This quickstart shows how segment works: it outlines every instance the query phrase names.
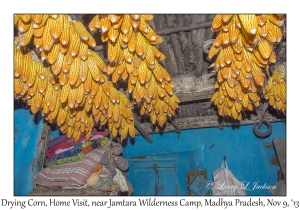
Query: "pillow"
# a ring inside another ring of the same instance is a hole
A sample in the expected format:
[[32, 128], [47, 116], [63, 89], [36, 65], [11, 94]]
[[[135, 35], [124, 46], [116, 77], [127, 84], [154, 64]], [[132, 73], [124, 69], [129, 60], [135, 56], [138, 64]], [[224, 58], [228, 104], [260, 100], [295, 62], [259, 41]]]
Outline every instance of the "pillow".
[[[47, 186], [60, 186], [81, 185], [85, 185], [87, 178], [90, 174], [96, 167], [100, 165], [99, 163], [103, 154], [108, 148], [97, 148], [84, 156], [80, 161], [72, 163], [68, 163], [60, 165], [53, 165], [45, 168], [38, 172], [36, 176], [35, 183], [40, 185]], [[61, 182], [68, 182], [66, 183], [59, 183]]]

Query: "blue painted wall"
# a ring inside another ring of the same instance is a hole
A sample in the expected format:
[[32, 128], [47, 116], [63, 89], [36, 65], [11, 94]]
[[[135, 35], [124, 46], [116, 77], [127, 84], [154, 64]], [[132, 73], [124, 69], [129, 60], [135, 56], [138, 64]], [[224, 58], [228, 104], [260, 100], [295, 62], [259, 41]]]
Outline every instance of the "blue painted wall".
[[[267, 189], [258, 189], [254, 187], [256, 181], [258, 186], [266, 186], [275, 184], [277, 180], [277, 172], [280, 167], [270, 163], [270, 158], [275, 152], [273, 148], [265, 148], [264, 142], [271, 142], [273, 138], [286, 138], [286, 122], [277, 122], [272, 124], [273, 130], [270, 136], [264, 139], [260, 139], [255, 136], [252, 129], [253, 125], [247, 125], [236, 127], [226, 126], [223, 131], [218, 128], [207, 128], [187, 130], [183, 130], [179, 136], [176, 132], [172, 132], [161, 134], [154, 134], [150, 135], [153, 140], [152, 144], [148, 143], [141, 135], [135, 137], [135, 143], [133, 144], [128, 142], [126, 146], [123, 150], [123, 156], [128, 159], [140, 156], [153, 156], [162, 157], [166, 154], [178, 154], [184, 158], [179, 158], [178, 165], [179, 175], [180, 195], [187, 195], [186, 182], [186, 177], [185, 172], [194, 170], [197, 161], [200, 169], [207, 169], [208, 181], [212, 181], [212, 176], [213, 172], [220, 168], [224, 156], [227, 157], [228, 166], [238, 180], [242, 181], [249, 182], [247, 195], [271, 195]], [[133, 182], [132, 164], [128, 174], [129, 181]], [[192, 152], [190, 154], [186, 153], [188, 151]]]
[[23, 109], [15, 105], [14, 116], [14, 195], [17, 196], [28, 195], [33, 190], [34, 184], [33, 178], [35, 174], [41, 169], [37, 167], [40, 160], [40, 155], [41, 149], [38, 145], [38, 141], [41, 137], [43, 126], [43, 121], [42, 117], [38, 114], [34, 116], [31, 114], [29, 109]]

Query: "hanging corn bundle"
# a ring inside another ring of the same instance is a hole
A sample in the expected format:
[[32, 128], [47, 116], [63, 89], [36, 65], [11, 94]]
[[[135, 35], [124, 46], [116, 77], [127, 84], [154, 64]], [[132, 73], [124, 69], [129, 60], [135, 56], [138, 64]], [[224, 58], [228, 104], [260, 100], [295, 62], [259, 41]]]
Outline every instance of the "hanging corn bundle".
[[[115, 88], [102, 72], [105, 72], [107, 67], [97, 53], [88, 49], [88, 47], [95, 47], [95, 41], [85, 28], [81, 22], [73, 21], [66, 15], [45, 15], [15, 15], [14, 22], [19, 31], [15, 47], [14, 56], [15, 67], [14, 70], [15, 98], [21, 98], [27, 101], [33, 114], [40, 111], [47, 121], [57, 124], [62, 132], [67, 134], [68, 138], [72, 137], [78, 140], [83, 132], [86, 134], [86, 139], [90, 138], [92, 130], [96, 122], [100, 122], [101, 125], [109, 124], [109, 129], [111, 123], [119, 123], [122, 127], [119, 126], [117, 132], [112, 129], [114, 136], [120, 135], [123, 139], [127, 137], [128, 133], [134, 137], [133, 116], [131, 109], [122, 107], [126, 112], [123, 122], [121, 117], [117, 118], [116, 114], [112, 115], [111, 113], [123, 113], [114, 110], [120, 109], [121, 103], [126, 103], [127, 98], [124, 95], [121, 102], [119, 94]], [[40, 50], [41, 62], [38, 59], [32, 61], [32, 55], [20, 49], [29, 43], [32, 37], [35, 47]], [[46, 68], [41, 61], [45, 61], [50, 65]]]
[[272, 72], [272, 76], [269, 79], [267, 85], [264, 87], [263, 92], [265, 98], [268, 99], [270, 105], [276, 109], [281, 111], [284, 112], [286, 111], [286, 74], [285, 65], [282, 65], [278, 67]]
[[158, 122], [159, 126], [163, 126], [167, 120], [167, 116], [171, 116], [175, 114], [175, 110], [178, 106], [179, 100], [173, 92], [173, 87], [170, 76], [164, 68], [159, 64], [158, 60], [164, 60], [165, 56], [154, 46], [162, 42], [162, 37], [157, 35], [147, 22], [153, 19], [153, 15], [96, 15], [92, 20], [89, 26], [92, 31], [99, 29], [102, 34], [101, 39], [108, 42], [108, 56], [109, 64], [106, 73], [112, 76], [112, 82], [115, 83], [120, 79], [125, 81], [128, 80], [128, 90], [132, 95], [135, 104], [141, 105], [140, 114], [143, 115], [145, 114], [150, 115], [151, 121], [154, 124]]
[[270, 63], [276, 63], [275, 45], [280, 42], [282, 38], [282, 33], [280, 28], [283, 24], [285, 19], [283, 15], [261, 15], [249, 14], [245, 15], [217, 14], [212, 23], [212, 30], [218, 34], [208, 54], [210, 58], [218, 54], [217, 58], [212, 65], [217, 71], [217, 81], [215, 84], [216, 91], [210, 100], [218, 107], [218, 114], [222, 116], [230, 116], [235, 119], [241, 120], [242, 116], [242, 111], [247, 110], [252, 111], [254, 108], [259, 106], [260, 100], [260, 94], [265, 83], [265, 71], [268, 67]]

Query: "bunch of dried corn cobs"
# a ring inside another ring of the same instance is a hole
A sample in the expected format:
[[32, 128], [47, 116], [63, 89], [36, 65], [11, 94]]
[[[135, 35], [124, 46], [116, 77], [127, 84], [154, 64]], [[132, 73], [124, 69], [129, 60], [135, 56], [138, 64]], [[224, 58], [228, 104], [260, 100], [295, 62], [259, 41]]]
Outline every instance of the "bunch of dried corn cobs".
[[286, 70], [285, 65], [281, 65], [276, 68], [272, 73], [272, 75], [269, 79], [267, 84], [263, 89], [263, 93], [265, 98], [268, 99], [270, 105], [274, 107], [274, 108], [283, 112], [287, 111], [286, 110]]
[[258, 15], [252, 14], [242, 14], [238, 15], [226, 14], [217, 14], [212, 23], [212, 30], [218, 34], [209, 52], [209, 58], [218, 54], [217, 58], [213, 65], [218, 72], [217, 74], [216, 91], [210, 100], [218, 107], [219, 116], [230, 116], [235, 119], [241, 120], [242, 116], [242, 111], [247, 110], [253, 111], [254, 107], [259, 106], [260, 94], [265, 83], [265, 70], [269, 68], [269, 64], [276, 62], [275, 48], [276, 44], [280, 42], [282, 38], [282, 33], [280, 28], [284, 23], [285, 18], [283, 15], [263, 14]]
[[[124, 93], [117, 90], [114, 86], [112, 82], [108, 81], [106, 75], [101, 72], [107, 72], [107, 67], [97, 53], [87, 48], [95, 46], [95, 41], [85, 28], [81, 22], [73, 21], [66, 15], [57, 15], [39, 14], [37, 15], [21, 14], [14, 16], [14, 23], [18, 30], [14, 52], [14, 94], [15, 98], [20, 98], [26, 101], [30, 106], [30, 110], [34, 114], [40, 111], [47, 121], [57, 124], [62, 132], [77, 140], [84, 132], [86, 135], [86, 140], [90, 138], [91, 132], [95, 124], [99, 122], [103, 125], [107, 124], [114, 137], [120, 135], [122, 139], [126, 138], [128, 134], [133, 137], [135, 134], [134, 123], [134, 119], [130, 103]], [[33, 38], [34, 45], [41, 52], [37, 56], [33, 51], [29, 51], [27, 46]], [[44, 59], [49, 65], [45, 65]]]
[[159, 60], [165, 60], [165, 55], [160, 52], [154, 45], [158, 44], [162, 42], [162, 37], [157, 35], [147, 22], [153, 19], [153, 15], [132, 15], [126, 14], [124, 15], [96, 15], [89, 25], [90, 30], [94, 31], [98, 29], [102, 32], [101, 40], [108, 42], [108, 58], [109, 62], [108, 67], [105, 72], [112, 76], [112, 82], [116, 83], [120, 78], [125, 81], [128, 80], [128, 89], [134, 99], [134, 103], [141, 106], [140, 112], [141, 116], [145, 114], [150, 115], [151, 122], [154, 124], [158, 122], [159, 126], [163, 126], [167, 120], [167, 116], [171, 116], [175, 114], [175, 110], [178, 106], [179, 100], [173, 92], [173, 87], [170, 76], [164, 68], [160, 65]]

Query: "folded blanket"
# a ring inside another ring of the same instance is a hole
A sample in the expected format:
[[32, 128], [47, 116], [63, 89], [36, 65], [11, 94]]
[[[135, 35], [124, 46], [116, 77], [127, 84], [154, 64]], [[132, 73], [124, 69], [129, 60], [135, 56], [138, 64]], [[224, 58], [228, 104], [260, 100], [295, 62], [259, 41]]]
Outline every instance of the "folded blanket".
[[67, 139], [67, 135], [62, 135], [49, 141], [48, 146], [48, 148], [51, 148], [63, 141], [65, 141]]
[[95, 168], [100, 165], [99, 163], [103, 154], [108, 148], [98, 148], [83, 156], [83, 157], [80, 161], [71, 163], [67, 163], [62, 165], [52, 165], [43, 169], [36, 174], [35, 179], [35, 183], [44, 186], [59, 186], [61, 187], [79, 185], [84, 185], [88, 177]]
[[61, 153], [69, 150], [75, 147], [73, 145], [72, 147], [64, 149], [59, 149], [55, 151], [55, 155], [57, 155]]
[[46, 156], [50, 158], [54, 156], [56, 151], [59, 149], [64, 149], [69, 148], [76, 145], [80, 143], [83, 139], [78, 139], [80, 140], [76, 141], [73, 139], [67, 139], [63, 141], [51, 148], [46, 151]]
[[73, 156], [60, 159], [53, 160], [49, 161], [46, 161], [45, 164], [47, 166], [56, 165], [60, 165], [68, 163], [76, 162], [81, 160], [84, 156], [84, 153], [83, 152], [79, 152], [78, 154]]
[[81, 147], [81, 143], [78, 143], [80, 144], [74, 146], [70, 149], [59, 154], [55, 155], [50, 158], [47, 158], [45, 159], [45, 163], [56, 160], [65, 158], [75, 156], [80, 152], [81, 152], [82, 148]]
[[93, 149], [93, 147], [91, 146], [89, 146], [85, 148], [82, 148], [82, 153], [85, 154], [86, 154], [92, 151]]

